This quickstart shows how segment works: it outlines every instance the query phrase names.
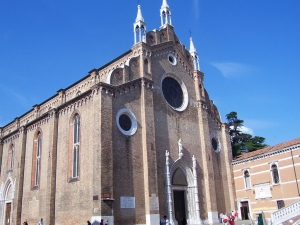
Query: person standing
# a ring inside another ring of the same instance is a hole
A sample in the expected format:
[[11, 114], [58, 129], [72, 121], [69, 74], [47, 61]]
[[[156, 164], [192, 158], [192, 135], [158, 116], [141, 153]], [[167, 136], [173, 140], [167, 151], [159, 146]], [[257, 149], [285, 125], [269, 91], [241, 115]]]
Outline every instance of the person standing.
[[160, 221], [160, 225], [166, 225], [167, 220], [167, 216], [166, 215], [164, 216], [163, 217]]
[[222, 223], [223, 218], [224, 214], [221, 212], [219, 216], [219, 223]]
[[100, 224], [100, 225], [104, 225], [103, 220], [102, 218]]
[[41, 218], [40, 222], [39, 220], [39, 225], [43, 225], [43, 218]]
[[235, 216], [231, 214], [230, 216], [229, 214], [229, 224], [231, 225], [235, 225]]
[[108, 220], [106, 220], [105, 225], [109, 225]]

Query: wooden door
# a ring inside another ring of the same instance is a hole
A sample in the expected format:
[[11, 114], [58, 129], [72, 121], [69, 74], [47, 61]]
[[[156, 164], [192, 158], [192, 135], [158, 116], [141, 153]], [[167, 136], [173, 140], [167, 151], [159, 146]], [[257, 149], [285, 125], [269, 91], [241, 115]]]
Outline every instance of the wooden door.
[[178, 225], [185, 225], [186, 223], [186, 218], [185, 201], [185, 191], [175, 191], [174, 189], [174, 206], [175, 218], [178, 222]]
[[11, 209], [11, 203], [7, 203], [6, 206], [6, 210], [5, 221], [5, 225], [10, 225], [11, 223], [10, 219]]

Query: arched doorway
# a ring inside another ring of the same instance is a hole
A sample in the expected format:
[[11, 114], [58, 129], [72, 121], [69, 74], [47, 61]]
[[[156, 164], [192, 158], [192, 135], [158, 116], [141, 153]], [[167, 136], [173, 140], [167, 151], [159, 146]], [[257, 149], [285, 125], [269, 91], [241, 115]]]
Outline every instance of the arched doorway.
[[174, 207], [174, 216], [176, 221], [178, 225], [185, 225], [187, 224], [186, 203], [186, 192], [188, 184], [187, 183], [186, 178], [182, 171], [178, 168], [174, 173], [172, 179], [172, 184]]
[[3, 224], [6, 225], [11, 225], [12, 223], [12, 213], [13, 207], [12, 203], [13, 195], [13, 187], [12, 183], [10, 179], [9, 178], [3, 188], [3, 185], [2, 188], [1, 200], [2, 216]]

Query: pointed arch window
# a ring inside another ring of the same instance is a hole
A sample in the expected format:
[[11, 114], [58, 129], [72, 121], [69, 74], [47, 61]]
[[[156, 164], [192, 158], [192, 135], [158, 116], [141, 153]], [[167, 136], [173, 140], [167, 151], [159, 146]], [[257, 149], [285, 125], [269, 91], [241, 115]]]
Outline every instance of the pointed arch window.
[[272, 164], [271, 166], [271, 170], [273, 182], [275, 184], [279, 184], [280, 182], [278, 170], [278, 166], [276, 164]]
[[251, 189], [251, 185], [250, 174], [249, 170], [244, 170], [244, 178], [245, 188], [247, 189]]
[[74, 118], [73, 139], [73, 148], [72, 165], [72, 178], [77, 178], [79, 175], [79, 160], [80, 142], [80, 117], [77, 113]]
[[39, 184], [39, 179], [40, 169], [41, 153], [41, 133], [38, 134], [37, 143], [36, 159], [36, 164], [35, 179], [35, 186], [38, 186]]
[[42, 135], [41, 131], [38, 131], [35, 136], [34, 140], [33, 149], [32, 174], [32, 187], [34, 188], [39, 186], [41, 165], [41, 161], [42, 145]]
[[9, 146], [8, 156], [7, 165], [7, 169], [8, 171], [12, 171], [13, 170], [14, 162], [14, 150], [15, 152], [14, 146], [12, 143], [10, 147]]

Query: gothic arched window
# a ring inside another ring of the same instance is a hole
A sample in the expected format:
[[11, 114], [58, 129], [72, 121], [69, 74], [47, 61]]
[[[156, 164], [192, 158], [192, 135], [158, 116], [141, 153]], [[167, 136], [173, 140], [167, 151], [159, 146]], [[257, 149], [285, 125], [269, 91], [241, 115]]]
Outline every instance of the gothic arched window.
[[9, 146], [8, 156], [7, 165], [7, 169], [8, 171], [12, 171], [13, 170], [14, 160], [14, 146], [12, 143], [10, 147]]
[[79, 160], [80, 142], [80, 117], [77, 113], [74, 118], [73, 136], [73, 146], [72, 163], [72, 178], [77, 178], [79, 175]]
[[35, 136], [34, 138], [33, 149], [32, 174], [32, 187], [38, 187], [39, 185], [40, 176], [41, 162], [42, 144], [42, 136], [41, 131], [38, 131]]

